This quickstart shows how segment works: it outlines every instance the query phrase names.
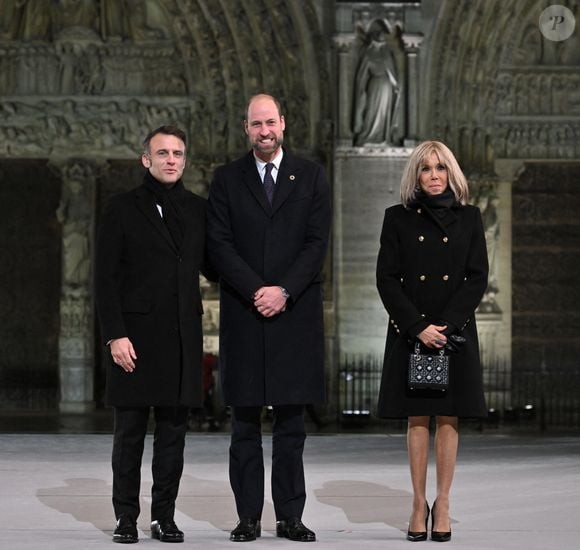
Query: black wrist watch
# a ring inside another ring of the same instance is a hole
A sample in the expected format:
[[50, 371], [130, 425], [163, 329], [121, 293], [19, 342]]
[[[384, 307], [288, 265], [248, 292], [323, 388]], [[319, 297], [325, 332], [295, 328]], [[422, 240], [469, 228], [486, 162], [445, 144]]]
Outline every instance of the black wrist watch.
[[283, 287], [279, 286], [280, 289], [284, 298], [286, 299], [290, 298], [290, 293]]

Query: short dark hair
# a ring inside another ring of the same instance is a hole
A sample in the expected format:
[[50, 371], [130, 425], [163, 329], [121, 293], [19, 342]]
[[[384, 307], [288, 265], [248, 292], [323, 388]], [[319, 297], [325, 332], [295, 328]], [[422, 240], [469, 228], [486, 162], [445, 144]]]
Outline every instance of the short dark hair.
[[155, 135], [161, 134], [168, 135], [172, 135], [183, 141], [184, 145], [187, 145], [187, 140], [185, 132], [178, 127], [174, 125], [163, 125], [156, 129], [151, 131], [146, 137], [143, 142], [144, 150], [144, 154], [150, 154], [150, 143], [152, 139]]

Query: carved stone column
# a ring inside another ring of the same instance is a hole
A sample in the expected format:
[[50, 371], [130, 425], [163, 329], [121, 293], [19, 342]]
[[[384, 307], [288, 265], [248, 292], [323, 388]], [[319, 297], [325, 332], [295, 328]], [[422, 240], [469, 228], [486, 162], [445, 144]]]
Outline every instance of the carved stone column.
[[353, 104], [352, 91], [353, 75], [352, 77], [352, 50], [355, 39], [355, 34], [342, 34], [334, 36], [334, 41], [338, 51], [338, 136], [339, 144], [350, 144], [352, 141], [351, 120], [352, 104]]
[[59, 407], [61, 412], [80, 413], [94, 409], [94, 303], [92, 277], [92, 262], [95, 232], [96, 179], [98, 174], [98, 166], [85, 160], [68, 159], [51, 162], [51, 166], [62, 178], [61, 200], [57, 210], [57, 217], [62, 226], [62, 264], [60, 310], [59, 353], [60, 399]]
[[402, 35], [407, 64], [407, 122], [406, 126], [407, 130], [407, 136], [404, 141], [405, 147], [411, 147], [417, 144], [419, 135], [419, 129], [418, 125], [419, 115], [419, 77], [418, 56], [419, 48], [423, 40], [423, 35], [419, 34], [410, 34], [406, 33]]

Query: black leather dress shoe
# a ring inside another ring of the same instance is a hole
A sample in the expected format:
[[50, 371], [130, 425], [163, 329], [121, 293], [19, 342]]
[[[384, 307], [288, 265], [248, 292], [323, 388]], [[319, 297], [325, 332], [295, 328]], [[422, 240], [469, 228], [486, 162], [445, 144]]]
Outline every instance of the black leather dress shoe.
[[126, 515], [121, 515], [117, 521], [116, 527], [113, 533], [113, 542], [120, 543], [138, 543], [138, 534], [135, 520], [131, 517]]
[[285, 520], [278, 520], [276, 524], [276, 533], [277, 537], [284, 537], [293, 541], [306, 542], [314, 542], [316, 539], [315, 533], [306, 527], [304, 525], [299, 518], [292, 518]]
[[171, 542], [180, 543], [184, 541], [184, 533], [180, 530], [178, 528], [173, 519], [166, 519], [151, 522], [151, 537], [159, 540], [162, 542]]
[[240, 518], [240, 519], [235, 529], [230, 532], [230, 540], [234, 542], [244, 542], [256, 540], [256, 538], [261, 536], [261, 524], [259, 520], [248, 518]]

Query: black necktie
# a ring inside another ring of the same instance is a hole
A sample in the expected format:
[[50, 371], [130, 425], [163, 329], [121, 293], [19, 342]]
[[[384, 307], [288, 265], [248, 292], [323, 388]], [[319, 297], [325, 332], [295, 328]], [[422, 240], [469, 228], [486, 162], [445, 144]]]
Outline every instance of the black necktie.
[[267, 163], [265, 169], [264, 183], [264, 188], [270, 204], [272, 204], [275, 183], [271, 172], [274, 167], [274, 163]]

